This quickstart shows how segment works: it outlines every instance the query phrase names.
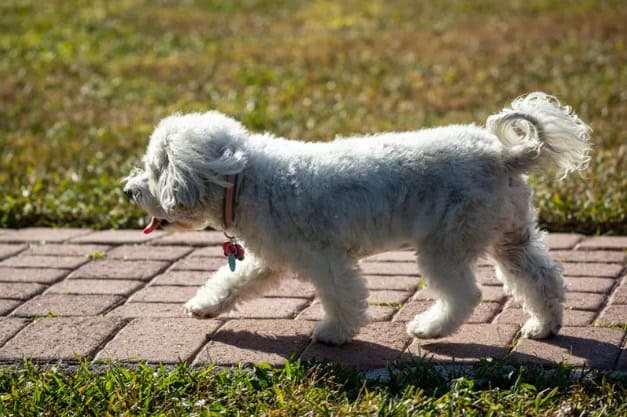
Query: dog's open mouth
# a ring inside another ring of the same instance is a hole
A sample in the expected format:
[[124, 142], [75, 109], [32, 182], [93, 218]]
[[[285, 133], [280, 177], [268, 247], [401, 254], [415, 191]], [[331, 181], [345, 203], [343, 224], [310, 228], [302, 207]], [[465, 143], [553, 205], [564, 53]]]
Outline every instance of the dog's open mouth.
[[144, 228], [143, 232], [144, 234], [148, 234], [152, 232], [160, 226], [167, 226], [169, 222], [166, 220], [162, 219], [158, 219], [155, 217], [151, 217], [151, 219], [148, 225]]

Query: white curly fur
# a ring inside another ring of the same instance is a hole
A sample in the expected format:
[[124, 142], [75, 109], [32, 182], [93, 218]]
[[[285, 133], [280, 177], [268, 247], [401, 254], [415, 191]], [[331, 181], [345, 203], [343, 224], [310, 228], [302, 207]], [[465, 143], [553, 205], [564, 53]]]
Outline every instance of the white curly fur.
[[590, 129], [556, 99], [539, 92], [515, 100], [509, 108], [489, 118], [486, 129], [472, 125], [459, 125], [399, 133], [383, 133], [365, 137], [339, 138], [329, 143], [306, 143], [248, 132], [239, 122], [216, 112], [170, 116], [160, 122], [152, 135], [144, 161], [145, 169], [132, 172], [124, 189], [148, 213], [180, 229], [224, 228], [223, 209], [227, 174], [239, 174], [238, 201], [235, 211], [236, 221], [227, 232], [236, 236], [247, 249], [247, 257], [232, 273], [226, 266], [217, 271], [185, 306], [191, 315], [207, 318], [228, 310], [244, 299], [254, 297], [274, 285], [287, 270], [314, 284], [327, 316], [315, 329], [314, 340], [337, 344], [349, 341], [366, 321], [367, 293], [357, 262], [360, 257], [410, 244], [415, 247], [419, 268], [439, 300], [407, 325], [409, 335], [426, 338], [445, 336], [457, 330], [481, 299], [472, 268], [479, 255], [490, 254], [497, 264], [497, 274], [508, 291], [531, 316], [522, 331], [525, 337], [541, 338], [557, 332], [561, 326], [564, 288], [560, 265], [552, 261], [537, 226], [531, 191], [524, 175], [526, 171], [556, 169], [561, 175], [584, 168], [588, 158]]

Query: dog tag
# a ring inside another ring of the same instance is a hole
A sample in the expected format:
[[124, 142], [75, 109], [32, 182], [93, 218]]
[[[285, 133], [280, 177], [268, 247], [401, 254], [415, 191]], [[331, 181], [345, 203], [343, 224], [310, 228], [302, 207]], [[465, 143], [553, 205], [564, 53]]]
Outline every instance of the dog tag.
[[232, 272], [236, 271], [235, 270], [236, 261], [235, 254], [230, 254], [228, 257], [228, 264], [231, 271]]

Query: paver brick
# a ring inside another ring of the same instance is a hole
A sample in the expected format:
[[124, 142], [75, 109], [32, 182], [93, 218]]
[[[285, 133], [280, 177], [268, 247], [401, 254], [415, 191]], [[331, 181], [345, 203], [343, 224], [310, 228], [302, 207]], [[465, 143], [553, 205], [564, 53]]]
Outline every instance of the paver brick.
[[26, 300], [33, 296], [42, 292], [46, 287], [43, 285], [36, 283], [30, 283], [14, 282], [4, 283], [0, 282], [0, 297], [10, 299]]
[[0, 244], [0, 260], [1, 260], [19, 253], [26, 249], [27, 246], [22, 244]]
[[71, 239], [71, 243], [111, 244], [110, 245], [126, 244], [143, 243], [157, 239], [166, 235], [166, 232], [157, 230], [149, 234], [145, 234], [140, 230], [106, 230], [94, 232], [78, 237]]
[[106, 314], [110, 317], [135, 318], [143, 317], [150, 318], [170, 317], [173, 318], [186, 318], [187, 316], [182, 303], [152, 303], [135, 302], [123, 304]]
[[606, 278], [567, 278], [564, 279], [568, 291], [577, 292], [588, 292], [605, 294], [609, 293], [616, 283], [616, 279]]
[[59, 294], [91, 294], [96, 295], [100, 294], [117, 295], [129, 295], [139, 288], [144, 285], [144, 282], [137, 280], [104, 280], [82, 279], [68, 279], [51, 286], [46, 292], [46, 294], [56, 293]]
[[417, 289], [420, 284], [420, 280], [418, 277], [402, 276], [393, 276], [371, 275], [367, 275], [363, 277], [366, 281], [367, 288], [371, 290], [390, 290], [413, 291]]
[[622, 264], [592, 263], [574, 263], [566, 262], [562, 263], [564, 276], [574, 276], [597, 277], [605, 277], [614, 278], [618, 277], [621, 272], [624, 268]]
[[159, 238], [151, 242], [152, 245], [174, 245], [197, 246], [205, 246], [215, 244], [221, 245], [226, 240], [225, 233], [213, 231], [207, 231], [203, 232], [179, 232], [170, 234]]
[[22, 301], [18, 300], [8, 299], [0, 299], [0, 315], [5, 315], [7, 314], [18, 306]]
[[415, 262], [360, 262], [360, 268], [363, 274], [368, 275], [392, 275], [419, 276], [418, 266]]
[[[573, 310], [565, 309], [563, 317], [563, 325], [572, 327], [577, 326], [586, 326], [591, 324], [597, 313], [593, 311]], [[527, 321], [530, 316], [520, 308], [506, 308], [493, 320], [497, 323], [508, 324], [517, 324], [521, 325]]]
[[160, 246], [138, 245], [124, 245], [115, 248], [107, 254], [107, 258], [130, 260], [146, 260], [175, 261], [190, 253], [193, 248], [178, 246]]
[[474, 363], [483, 358], [493, 358], [504, 357], [508, 352], [508, 346], [513, 340], [519, 328], [515, 325], [499, 324], [463, 324], [457, 332], [450, 336], [439, 339], [415, 339], [407, 350], [411, 355], [430, 358], [436, 362]]
[[[597, 311], [601, 308], [605, 301], [606, 297], [605, 294], [577, 292], [566, 292], [566, 300], [564, 304], [566, 309]], [[521, 308], [520, 304], [512, 301], [511, 305], [508, 307], [515, 308]]]
[[219, 366], [230, 366], [242, 363], [253, 363], [264, 362], [274, 366], [281, 366], [293, 355], [297, 355], [305, 349], [309, 343], [314, 323], [309, 321], [285, 320], [230, 320], [213, 335], [210, 342], [201, 350], [194, 361], [194, 365], [202, 365], [215, 364]]
[[549, 252], [555, 261], [562, 262], [586, 262], [609, 263], [625, 263], [625, 253], [618, 251], [612, 251], [582, 250], [559, 250]]
[[486, 267], [479, 267], [475, 268], [475, 276], [477, 280], [481, 285], [498, 286], [502, 286], [502, 284], [496, 277], [496, 272], [494, 267], [490, 266]]
[[[383, 306], [369, 305], [367, 311], [370, 322], [389, 321], [396, 312], [396, 308], [388, 306]], [[296, 318], [298, 320], [304, 320], [319, 321], [325, 318], [324, 308], [320, 302], [317, 301], [301, 312]]]
[[267, 319], [282, 319], [293, 318], [309, 304], [309, 300], [294, 298], [256, 298], [237, 305], [235, 309], [217, 316], [221, 319], [234, 318]]
[[406, 301], [412, 294], [412, 292], [408, 291], [378, 290], [369, 290], [368, 303], [371, 304], [384, 304], [382, 305], [391, 304], [400, 304]]
[[214, 245], [198, 248], [193, 250], [193, 252], [189, 255], [192, 257], [214, 257], [223, 258], [224, 256], [222, 247], [221, 243], [220, 245]]
[[[489, 323], [500, 312], [502, 308], [501, 304], [492, 302], [483, 302], [476, 306], [471, 315], [466, 321], [466, 323]], [[428, 309], [433, 303], [432, 301], [411, 301], [403, 306], [399, 312], [394, 316], [393, 321], [396, 322], [407, 322], [413, 320], [416, 315], [421, 313]]]
[[77, 244], [66, 243], [62, 244], [51, 244], [37, 245], [33, 246], [24, 253], [30, 255], [49, 256], [87, 256], [96, 253], [105, 253], [112, 247], [108, 245], [84, 244]]
[[43, 316], [51, 313], [58, 316], [92, 316], [100, 314], [123, 300], [122, 297], [111, 295], [76, 295], [54, 294], [43, 294], [32, 299], [23, 304], [14, 311], [12, 315], [21, 316]]
[[583, 239], [582, 235], [575, 234], [555, 233], [550, 234], [546, 235], [545, 240], [546, 245], [551, 249], [571, 249], [579, 242]]
[[616, 250], [627, 249], [627, 236], [598, 236], [600, 237], [595, 237], [584, 240], [581, 244], [578, 245], [577, 249], [584, 250], [612, 249]]
[[627, 303], [627, 279], [623, 278], [621, 284], [614, 290], [613, 294], [610, 298], [610, 304], [616, 305], [618, 304], [622, 305]]
[[563, 327], [558, 335], [548, 339], [541, 340], [521, 339], [513, 351], [511, 359], [519, 363], [537, 363], [541, 364], [566, 362], [570, 365], [579, 366], [585, 365], [589, 367], [601, 369], [612, 369], [620, 353], [620, 345], [623, 339], [625, 331], [621, 330], [595, 327]]
[[38, 361], [76, 361], [75, 356], [86, 357], [93, 355], [97, 350], [121, 325], [120, 321], [103, 317], [58, 317], [56, 318], [41, 318], [30, 324], [24, 328], [0, 349], [0, 360], [18, 361], [27, 358]]
[[146, 281], [150, 279], [167, 268], [169, 264], [168, 262], [154, 261], [132, 261], [110, 260], [99, 260], [88, 263], [72, 273], [70, 277], [79, 279], [83, 278], [100, 279], [136, 279]]
[[571, 309], [595, 311], [599, 310], [605, 302], [606, 296], [602, 294], [587, 293], [571, 292], [566, 292], [566, 298], [565, 307]]
[[165, 286], [169, 285], [180, 286], [190, 286], [197, 287], [205, 284], [212, 274], [206, 271], [191, 271], [187, 270], [179, 271], [175, 271], [169, 270], [155, 277], [151, 283], [151, 286]]
[[42, 256], [21, 255], [12, 257], [0, 262], [0, 267], [36, 268], [65, 269], [74, 269], [88, 262], [90, 260], [85, 257], [65, 256]]
[[18, 318], [8, 317], [0, 318], [0, 347], [13, 336], [30, 321], [24, 319]]
[[[503, 303], [507, 298], [502, 288], [495, 286], [479, 286], [482, 294], [482, 302], [494, 302]], [[435, 295], [427, 286], [417, 292], [411, 299], [418, 301], [431, 300], [435, 300]]]
[[262, 294], [266, 297], [288, 297], [312, 299], [315, 295], [315, 288], [309, 283], [298, 280], [294, 278], [287, 278], [282, 280], [281, 284], [277, 287], [269, 290]]
[[178, 363], [184, 361], [190, 362], [196, 354], [214, 332], [221, 326], [222, 322], [215, 320], [199, 320], [188, 318], [140, 318], [134, 320], [124, 327], [96, 356], [95, 361], [116, 361], [129, 362], [146, 361], [150, 363]]
[[394, 251], [392, 252], [386, 252], [370, 256], [362, 259], [361, 262], [411, 262], [416, 263], [417, 259], [414, 251]]
[[196, 294], [198, 288], [194, 287], [172, 286], [148, 286], [135, 293], [129, 300], [131, 302], [155, 302], [184, 303]]
[[69, 274], [71, 270], [34, 268], [8, 268], [0, 267], [0, 281], [5, 282], [36, 282], [48, 284], [56, 282], [60, 280]]
[[0, 242], [13, 242], [17, 243], [38, 242], [61, 242], [83, 235], [90, 233], [90, 230], [86, 229], [56, 228], [40, 228], [34, 227], [15, 230], [6, 230], [4, 233], [0, 234]]
[[603, 310], [595, 322], [597, 324], [604, 326], [610, 326], [617, 325], [622, 326], [627, 324], [627, 305], [609, 305]]
[[364, 370], [384, 368], [402, 355], [403, 350], [410, 340], [404, 329], [404, 323], [388, 323], [378, 322], [368, 324], [362, 328], [357, 336], [350, 342], [340, 346], [333, 346], [320, 343], [311, 343], [301, 355], [301, 359], [321, 361], [330, 359], [334, 362]]
[[227, 258], [223, 256], [222, 258], [216, 258], [210, 257], [206, 258], [200, 257], [190, 257], [180, 260], [173, 265], [172, 270], [191, 270], [210, 271], [214, 271], [227, 264]]

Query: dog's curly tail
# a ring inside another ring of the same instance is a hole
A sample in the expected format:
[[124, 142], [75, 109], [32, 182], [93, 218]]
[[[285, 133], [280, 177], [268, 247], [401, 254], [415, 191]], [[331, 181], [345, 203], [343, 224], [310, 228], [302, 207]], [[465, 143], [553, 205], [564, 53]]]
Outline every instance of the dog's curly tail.
[[541, 92], [534, 92], [514, 100], [510, 107], [495, 115], [489, 117], [486, 124], [487, 130], [495, 135], [504, 146], [504, 157], [506, 166], [513, 172], [544, 171], [557, 170], [561, 179], [571, 172], [584, 169], [589, 162], [591, 128], [580, 119], [569, 106], [562, 106], [556, 98]]

